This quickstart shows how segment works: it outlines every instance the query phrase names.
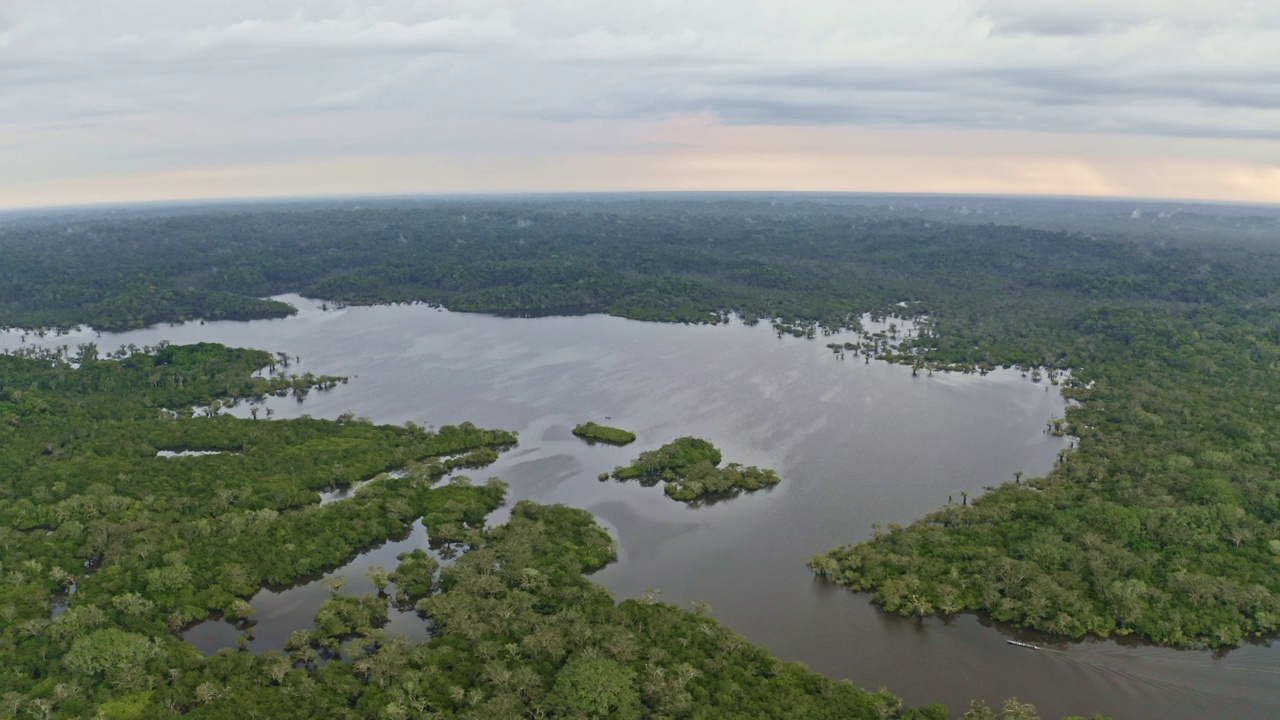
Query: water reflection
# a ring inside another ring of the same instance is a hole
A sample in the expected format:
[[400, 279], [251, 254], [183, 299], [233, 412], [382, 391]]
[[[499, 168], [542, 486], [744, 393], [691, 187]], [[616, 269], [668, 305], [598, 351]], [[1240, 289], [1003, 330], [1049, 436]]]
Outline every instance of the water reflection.
[[224, 454], [227, 451], [217, 450], [184, 450], [180, 451], [166, 450], [158, 450], [155, 457], [164, 458], [172, 458], [195, 457]]
[[[840, 358], [825, 344], [846, 339], [778, 337], [768, 325], [703, 327], [641, 323], [599, 316], [516, 319], [442, 312], [419, 305], [321, 311], [317, 304], [291, 296], [302, 312], [287, 320], [164, 327], [99, 338], [99, 346], [210, 341], [280, 351], [306, 359], [291, 371], [352, 376], [350, 384], [305, 399], [271, 398], [266, 404], [276, 417], [356, 415], [387, 423], [454, 424], [463, 421], [520, 432], [520, 445], [474, 477], [500, 476], [511, 484], [511, 498], [565, 503], [591, 511], [619, 542], [620, 559], [593, 577], [625, 598], [659, 587], [666, 602], [710, 602], [714, 616], [781, 656], [870, 688], [885, 686], [914, 705], [943, 702], [956, 711], [978, 697], [994, 704], [1011, 695], [1036, 704], [1046, 717], [1101, 712], [1122, 718], [1280, 717], [1280, 651], [1251, 645], [1224, 656], [1098, 641], [1061, 644], [991, 626], [978, 617], [907, 619], [885, 614], [861, 596], [814, 578], [803, 563], [817, 552], [870, 537], [873, 524], [908, 523], [965, 492], [973, 495], [1020, 470], [1031, 476], [1047, 471], [1068, 441], [1045, 433], [1047, 421], [1065, 411], [1055, 387], [1006, 370], [983, 377], [938, 373], [913, 377], [910, 368]], [[726, 460], [777, 469], [784, 482], [771, 490], [696, 509], [670, 500], [657, 488], [596, 480], [597, 476], [683, 434], [707, 438], [722, 449]], [[290, 629], [308, 626], [327, 593], [312, 585], [286, 590], [264, 590], [252, 601], [257, 610], [254, 649], [281, 647]], [[349, 580], [345, 593], [373, 592], [363, 573], [372, 564], [393, 568], [396, 554], [426, 543], [425, 531], [416, 526], [412, 537], [389, 543], [337, 571]], [[576, 423], [604, 419], [639, 436], [625, 448], [587, 444], [569, 432]], [[212, 622], [186, 635], [201, 648], [234, 646], [239, 630]], [[411, 613], [396, 615], [389, 630], [424, 637], [426, 622]], [[1053, 648], [1034, 652], [1006, 644], [1007, 637], [1029, 638]], [[251, 409], [242, 405], [230, 411], [247, 417]], [[58, 345], [94, 339], [58, 338]], [[488, 522], [504, 522], [501, 509]]]
[[320, 505], [325, 505], [334, 502], [351, 498], [362, 488], [371, 483], [387, 479], [402, 478], [407, 475], [407, 470], [402, 469], [380, 474], [367, 480], [355, 483], [347, 487], [334, 488], [320, 493]]
[[[236, 624], [222, 618], [214, 618], [198, 624], [183, 632], [182, 637], [208, 654], [224, 648], [237, 648], [242, 637], [247, 638], [247, 648], [256, 652], [283, 649], [289, 633], [299, 629], [313, 629], [313, 618], [330, 593], [323, 583], [326, 579], [342, 577], [345, 581], [340, 594], [356, 596], [368, 594], [377, 595], [379, 591], [366, 574], [371, 567], [379, 566], [393, 572], [398, 564], [397, 556], [415, 549], [425, 550], [444, 567], [455, 559], [459, 549], [452, 545], [432, 545], [426, 528], [420, 520], [412, 525], [409, 532], [361, 554], [346, 565], [328, 573], [313, 576], [288, 586], [263, 588], [250, 600], [254, 613], [249, 623]], [[389, 601], [388, 623], [381, 628], [388, 633], [405, 635], [417, 641], [426, 639], [430, 624], [410, 608]], [[385, 591], [389, 600], [396, 595], [395, 583], [391, 583]]]

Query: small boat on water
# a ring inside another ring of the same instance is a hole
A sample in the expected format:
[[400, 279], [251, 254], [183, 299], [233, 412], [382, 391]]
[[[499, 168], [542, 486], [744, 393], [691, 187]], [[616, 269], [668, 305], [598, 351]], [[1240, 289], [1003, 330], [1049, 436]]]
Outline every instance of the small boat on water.
[[1031, 649], [1041, 649], [1037, 645], [1031, 644], [1014, 640], [1007, 640], [1007, 643], [1013, 645], [1020, 647]]

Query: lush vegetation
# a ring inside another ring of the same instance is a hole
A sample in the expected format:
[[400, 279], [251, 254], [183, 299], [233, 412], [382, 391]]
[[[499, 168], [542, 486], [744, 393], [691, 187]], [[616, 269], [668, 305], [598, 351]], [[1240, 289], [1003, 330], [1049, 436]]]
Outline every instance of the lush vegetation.
[[972, 503], [948, 506], [907, 528], [894, 527], [861, 545], [839, 548], [810, 562], [817, 572], [855, 588], [868, 590], [888, 609], [908, 614], [978, 610], [1000, 620], [1068, 636], [1131, 634], [1179, 645], [1236, 645], [1245, 637], [1268, 636], [1280, 628], [1280, 486], [1276, 472], [1279, 391], [1274, 377], [1280, 358], [1275, 311], [1268, 306], [1241, 307], [1231, 312], [1204, 307], [1182, 315], [1132, 310], [1091, 311], [1081, 318], [1071, 357], [1084, 358], [1063, 391], [1078, 403], [1067, 410], [1068, 432], [1080, 439], [1047, 477], [1004, 484]]
[[[702, 607], [691, 613], [647, 598], [616, 603], [609, 593], [582, 576], [608, 563], [614, 555], [610, 537], [582, 510], [520, 502], [505, 525], [469, 534], [466, 553], [439, 572], [433, 591], [417, 602], [418, 611], [434, 623], [431, 639], [416, 645], [382, 631], [388, 597], [334, 595], [316, 614], [316, 629], [294, 631], [284, 653], [223, 653], [185, 667], [180, 680], [148, 693], [145, 707], [171, 709], [200, 718], [272, 713], [272, 717], [469, 718], [833, 718], [942, 720], [947, 714], [938, 706], [910, 710], [886, 691], [870, 692], [808, 672], [798, 665], [778, 661], [706, 615]], [[1034, 720], [1034, 708], [1012, 701], [1003, 717]], [[995, 718], [994, 714], [970, 713], [976, 719]]]
[[590, 421], [576, 426], [572, 431], [574, 435], [590, 441], [599, 442], [621, 446], [635, 441], [636, 437], [634, 433], [617, 428], [598, 424]]
[[[600, 310], [643, 319], [718, 321], [731, 314], [777, 322], [778, 331], [817, 337], [826, 327], [856, 327], [861, 313], [897, 314], [920, 321], [910, 338], [865, 337], [851, 350], [927, 369], [977, 370], [1013, 365], [1057, 379], [1070, 370], [1064, 389], [1076, 400], [1063, 429], [1080, 440], [1050, 476], [999, 487], [987, 496], [816, 562], [816, 569], [902, 612], [984, 611], [1007, 621], [1069, 635], [1127, 633], [1176, 644], [1227, 645], [1276, 630], [1280, 598], [1280, 495], [1274, 438], [1280, 430], [1275, 364], [1280, 353], [1280, 253], [1275, 244], [1280, 215], [1267, 209], [1166, 208], [1139, 222], [1113, 204], [973, 200], [902, 203], [826, 197], [706, 198], [631, 198], [308, 205], [19, 220], [0, 227], [0, 324], [125, 326], [195, 317], [162, 292], [225, 293], [246, 302], [268, 293], [297, 291], [339, 302], [426, 301], [460, 309], [530, 314]], [[1052, 229], [1033, 230], [1002, 223], [1006, 217]]]
[[[751, 492], [778, 484], [781, 480], [773, 470], [747, 467], [732, 463], [723, 468], [718, 467], [722, 459], [720, 451], [708, 441], [691, 437], [681, 437], [655, 450], [645, 452], [629, 465], [616, 468], [611, 476], [618, 480], [637, 480], [647, 485], [663, 482], [665, 494], [675, 500], [690, 502], [728, 497], [743, 492]], [[605, 473], [600, 479], [607, 479], [610, 475]]]
[[[1280, 287], [1275, 212], [1243, 209], [1179, 211], [1153, 222], [1075, 221], [1069, 209], [1033, 230], [934, 207], [911, 209], [826, 198], [611, 199], [447, 201], [367, 206], [325, 205], [12, 221], [0, 226], [0, 324], [33, 328], [90, 324], [105, 330], [197, 318], [277, 317], [289, 308], [260, 297], [289, 290], [348, 304], [423, 300], [456, 309], [528, 314], [596, 310], [639, 319], [718, 322], [734, 313], [805, 337], [856, 324], [864, 312], [916, 319], [918, 331], [892, 344], [870, 336], [850, 350], [930, 369], [1038, 368], [1074, 400], [1062, 429], [1079, 440], [1047, 476], [1004, 483], [981, 497], [812, 560], [813, 569], [908, 615], [979, 610], [1001, 620], [1069, 636], [1129, 634], [1178, 645], [1230, 645], [1280, 629]], [[121, 360], [14, 358], [0, 360], [0, 635], [4, 690], [74, 716], [99, 703], [110, 717], [145, 712], [176, 691], [245, 713], [222, 689], [266, 660], [242, 653], [199, 659], [167, 633], [212, 612], [238, 618], [256, 584], [327, 568], [425, 514], [433, 536], [475, 539], [475, 522], [500, 496], [500, 488], [430, 487], [426, 479], [445, 467], [428, 459], [421, 475], [371, 484], [350, 500], [318, 507], [315, 493], [438, 455], [463, 452], [482, 462], [513, 438], [465, 426], [438, 432], [306, 419], [276, 423], [192, 417], [190, 408], [280, 391], [249, 375], [267, 356], [205, 348], [187, 365], [142, 352]], [[559, 702], [586, 695], [582, 678], [605, 677], [596, 696], [620, 713], [633, 706], [626, 688], [644, 684], [642, 669], [613, 657], [589, 657], [559, 680], [560, 664], [540, 675], [542, 687]], [[285, 714], [325, 696], [354, 708], [368, 683], [347, 663], [334, 663], [285, 676], [332, 681], [260, 708]], [[160, 449], [225, 450], [219, 455], [156, 460]], [[793, 686], [824, 693], [822, 680], [791, 670]], [[73, 584], [70, 607], [51, 622], [48, 607]], [[485, 646], [473, 665], [504, 656], [506, 645]], [[423, 603], [448, 595], [419, 582]], [[335, 606], [333, 617], [362, 618]]]
[[746, 200], [712, 197], [694, 200], [628, 199], [540, 201], [429, 201], [410, 203], [296, 205], [273, 209], [238, 207], [131, 217], [55, 217], [0, 225], [0, 242], [6, 261], [0, 269], [0, 326], [49, 327], [89, 324], [102, 329], [125, 329], [165, 321], [278, 316], [289, 308], [260, 297], [289, 291], [346, 303], [422, 301], [464, 310], [526, 314], [601, 311], [638, 319], [716, 322], [734, 310], [747, 317], [843, 326], [870, 310], [895, 311], [900, 300], [917, 301], [909, 313], [928, 312], [938, 318], [950, 340], [982, 344], [981, 362], [1034, 362], [1057, 360], [1058, 343], [1021, 345], [1042, 332], [1042, 321], [1069, 320], [1085, 307], [1101, 304], [1215, 303], [1269, 284], [1268, 266], [1245, 262], [1237, 249], [1217, 241], [1211, 251], [1158, 237], [1137, 241], [1001, 225], [945, 222], [835, 198]]
[[[66, 706], [65, 716], [78, 716], [106, 698], [155, 688], [166, 669], [188, 667], [192, 650], [171, 633], [212, 614], [243, 621], [252, 611], [246, 600], [265, 583], [283, 583], [340, 564], [365, 547], [400, 532], [421, 516], [441, 539], [462, 534], [502, 501], [502, 487], [430, 487], [448, 468], [430, 458], [452, 454], [478, 461], [516, 441], [511, 433], [482, 430], [466, 424], [428, 432], [415, 426], [389, 427], [349, 418], [338, 422], [308, 419], [264, 422], [210, 413], [213, 404], [255, 399], [296, 383], [295, 378], [265, 379], [253, 374], [277, 361], [268, 353], [201, 344], [133, 353], [120, 360], [101, 360], [92, 346], [81, 348], [73, 363], [59, 354], [0, 355], [0, 629], [0, 694], [39, 715], [40, 707]], [[407, 477], [371, 484], [351, 500], [319, 506], [319, 490], [346, 485], [423, 460]], [[219, 454], [174, 458], [156, 457], [159, 449], [223, 450]]]
[[662, 480], [675, 481], [686, 468], [699, 464], [718, 465], [722, 459], [720, 451], [711, 443], [704, 439], [689, 437], [681, 437], [654, 450], [644, 452], [628, 466], [616, 468], [612, 475], [615, 479], [624, 480], [640, 479], [650, 481], [655, 483]]
[[[5, 717], [204, 718], [675, 718], [945, 718], [942, 708], [908, 709], [886, 691], [868, 692], [777, 660], [705, 615], [642, 599], [616, 603], [608, 592], [583, 576], [614, 559], [611, 537], [583, 510], [518, 503], [506, 524], [487, 530], [482, 521], [505, 497], [502, 482], [436, 484], [450, 466], [434, 458], [486, 460], [516, 438], [464, 424], [428, 432], [416, 426], [376, 426], [358, 419], [268, 421], [172, 409], [263, 397], [273, 384], [252, 374], [273, 361], [266, 353], [206, 345], [161, 348], [103, 361], [86, 347], [74, 365], [61, 355], [0, 356], [0, 478], [0, 618], [0, 706]], [[240, 622], [252, 620], [248, 598], [265, 583], [281, 583], [331, 569], [361, 550], [405, 529], [421, 516], [433, 542], [465, 551], [444, 567], [425, 550], [402, 553], [396, 569], [369, 568], [377, 595], [345, 596], [341, 576], [324, 581], [332, 593], [316, 614], [313, 628], [294, 631], [282, 650], [258, 654], [225, 650], [206, 658], [175, 633], [212, 612]], [[421, 645], [383, 631], [390, 602], [415, 606], [434, 630]], [[407, 465], [410, 472], [385, 476], [346, 500], [319, 506], [317, 490], [356, 482]], [[168, 459], [155, 456], [159, 447], [219, 449], [224, 453]]]
[[398, 566], [389, 576], [390, 581], [395, 583], [397, 591], [397, 598], [403, 602], [419, 600], [434, 591], [435, 585], [435, 575], [439, 568], [439, 562], [420, 548], [397, 556]]

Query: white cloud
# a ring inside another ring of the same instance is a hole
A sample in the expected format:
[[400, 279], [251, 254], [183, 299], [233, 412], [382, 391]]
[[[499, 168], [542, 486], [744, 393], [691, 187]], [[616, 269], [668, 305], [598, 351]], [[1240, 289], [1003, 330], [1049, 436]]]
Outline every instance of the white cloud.
[[255, 0], [9, 0], [0, 7], [0, 135], [25, 138], [22, 152], [0, 143], [0, 172], [6, 177], [46, 177], [41, 152], [60, 157], [57, 173], [92, 174], [223, 163], [306, 162], [342, 155], [534, 156], [580, 147], [622, 153], [640, 150], [628, 128], [704, 113], [728, 125], [1003, 131], [1204, 138], [1280, 138], [1280, 3], [1233, 0], [1214, 2], [1064, 0], [695, 0], [681, 1], [493, 0]]

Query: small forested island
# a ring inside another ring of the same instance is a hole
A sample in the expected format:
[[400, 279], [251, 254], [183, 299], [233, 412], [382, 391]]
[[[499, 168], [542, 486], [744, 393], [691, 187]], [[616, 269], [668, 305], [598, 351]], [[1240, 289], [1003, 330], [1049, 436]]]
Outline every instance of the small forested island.
[[576, 436], [590, 441], [622, 446], [635, 441], [636, 437], [634, 433], [614, 427], [602, 425], [589, 421], [575, 427], [572, 432]]
[[692, 502], [709, 498], [724, 497], [777, 485], [781, 480], [775, 471], [731, 463], [723, 468], [718, 467], [722, 459], [721, 452], [707, 440], [691, 437], [681, 437], [655, 450], [645, 452], [629, 465], [616, 468], [612, 474], [603, 476], [625, 481], [634, 479], [652, 485], [660, 481], [665, 483], [664, 490], [667, 496], [679, 501]]

